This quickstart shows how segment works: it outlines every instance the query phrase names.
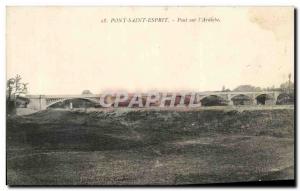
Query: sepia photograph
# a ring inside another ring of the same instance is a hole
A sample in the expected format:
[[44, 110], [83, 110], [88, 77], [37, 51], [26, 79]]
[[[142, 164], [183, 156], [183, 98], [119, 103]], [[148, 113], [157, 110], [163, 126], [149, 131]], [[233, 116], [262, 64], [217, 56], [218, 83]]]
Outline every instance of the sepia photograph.
[[296, 12], [293, 6], [237, 6], [233, 7], [203, 6], [153, 6], [6, 6], [6, 15], [6, 184], [10, 186], [151, 186], [240, 185], [295, 185], [295, 91], [295, 18]]

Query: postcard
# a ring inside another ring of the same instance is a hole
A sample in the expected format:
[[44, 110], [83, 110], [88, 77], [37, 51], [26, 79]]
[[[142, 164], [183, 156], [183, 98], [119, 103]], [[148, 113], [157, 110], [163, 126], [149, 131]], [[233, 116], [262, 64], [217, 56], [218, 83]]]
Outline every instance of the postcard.
[[293, 7], [109, 7], [101, 6], [7, 6], [6, 11], [6, 66], [7, 70], [6, 105], [6, 158], [7, 184], [11, 186], [107, 186], [167, 186], [210, 185], [240, 183], [240, 185], [249, 183], [275, 185], [295, 185], [294, 113], [295, 109], [294, 32], [295, 11]]

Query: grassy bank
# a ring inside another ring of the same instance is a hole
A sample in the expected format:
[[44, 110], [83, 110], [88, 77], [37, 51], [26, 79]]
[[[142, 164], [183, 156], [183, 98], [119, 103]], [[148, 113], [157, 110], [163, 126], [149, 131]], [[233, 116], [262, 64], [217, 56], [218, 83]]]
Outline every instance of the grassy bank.
[[49, 110], [27, 116], [10, 117], [7, 121], [7, 171], [9, 184], [98, 184], [186, 184], [283, 179], [293, 179], [294, 115], [294, 109], [269, 110], [223, 111], [218, 110], [188, 111], [117, 111], [108, 112], [102, 111], [95, 111], [86, 113], [81, 111], [63, 111]]

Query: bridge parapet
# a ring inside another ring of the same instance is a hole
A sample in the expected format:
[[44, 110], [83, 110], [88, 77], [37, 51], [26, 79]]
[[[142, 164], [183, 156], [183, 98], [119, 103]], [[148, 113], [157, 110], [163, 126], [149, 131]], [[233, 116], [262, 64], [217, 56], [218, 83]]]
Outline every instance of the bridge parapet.
[[[72, 99], [84, 99], [89, 100], [93, 102], [98, 103], [100, 98], [103, 94], [85, 94], [83, 95], [29, 95], [25, 96], [30, 100], [30, 102], [27, 107], [31, 109], [38, 110], [43, 110], [50, 106], [51, 105], [61, 101]], [[206, 97], [214, 95], [220, 97], [229, 103], [227, 104], [229, 105], [233, 105], [232, 97], [233, 98], [239, 95], [243, 95], [247, 96], [251, 99], [253, 103], [255, 103], [255, 99], [260, 95], [267, 95], [272, 98], [273, 103], [271, 104], [276, 104], [276, 101], [281, 92], [277, 91], [271, 91], [249, 92], [218, 92], [209, 91], [205, 92], [196, 92], [192, 94], [196, 94], [196, 100], [199, 102]], [[190, 95], [193, 93], [185, 93], [185, 95]], [[149, 94], [142, 94], [142, 96], [146, 96]]]

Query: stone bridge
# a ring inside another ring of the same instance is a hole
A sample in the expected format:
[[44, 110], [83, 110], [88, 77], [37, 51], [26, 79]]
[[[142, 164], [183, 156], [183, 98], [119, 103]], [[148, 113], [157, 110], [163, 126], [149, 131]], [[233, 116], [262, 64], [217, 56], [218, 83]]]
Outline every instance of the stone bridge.
[[28, 95], [25, 97], [29, 99], [29, 104], [28, 102], [27, 108], [35, 110], [44, 110], [56, 103], [65, 101], [66, 100], [79, 99], [83, 99], [88, 100], [95, 103], [99, 103], [99, 101], [101, 94], [94, 94], [90, 95]]
[[[258, 96], [265, 96], [267, 99], [266, 103], [262, 103], [265, 104], [270, 105], [274, 104], [275, 105], [279, 95], [282, 93], [278, 91], [262, 91], [260, 92], [196, 92], [196, 100], [200, 101], [209, 96], [215, 96], [220, 98], [226, 101], [228, 106], [229, 105], [234, 105], [233, 101], [235, 97], [239, 96], [243, 96], [248, 98], [251, 102], [251, 104], [259, 104], [257, 100]], [[29, 103], [27, 104], [27, 108], [37, 111], [44, 110], [56, 103], [61, 102], [66, 100], [79, 99], [89, 100], [90, 101], [98, 104], [101, 96], [101, 94], [89, 94], [85, 95], [29, 95], [25, 96], [29, 99]]]

